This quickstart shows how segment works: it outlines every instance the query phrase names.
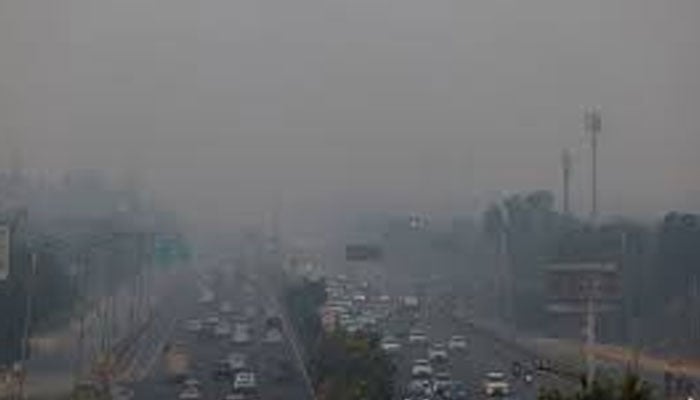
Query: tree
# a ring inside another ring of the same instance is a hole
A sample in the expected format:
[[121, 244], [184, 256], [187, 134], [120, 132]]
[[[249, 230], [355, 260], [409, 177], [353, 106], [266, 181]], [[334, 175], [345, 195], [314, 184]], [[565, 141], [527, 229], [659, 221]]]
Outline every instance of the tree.
[[540, 324], [538, 317], [542, 315], [544, 292], [540, 266], [554, 251], [557, 242], [563, 231], [570, 228], [576, 222], [571, 217], [558, 213], [554, 208], [554, 197], [550, 191], [539, 190], [531, 192], [516, 194], [506, 197], [502, 202], [491, 204], [483, 215], [482, 223], [484, 235], [490, 243], [495, 257], [506, 257], [511, 280], [513, 284], [511, 294], [514, 316], [517, 324], [532, 328]]
[[334, 333], [323, 335], [314, 357], [315, 371], [314, 375], [321, 399], [362, 400], [380, 400], [393, 398], [393, 379], [395, 370], [392, 362], [379, 346], [379, 339], [372, 335], [361, 333], [350, 334], [343, 331], [339, 331]]
[[621, 380], [617, 381], [608, 379], [596, 381], [591, 388], [587, 388], [583, 383], [580, 389], [572, 393], [565, 393], [556, 389], [546, 389], [540, 392], [538, 396], [538, 400], [651, 400], [654, 398], [652, 389], [650, 385], [642, 380], [636, 374], [626, 373]]
[[698, 339], [700, 329], [695, 318], [687, 318], [688, 315], [696, 315], [700, 306], [700, 274], [697, 270], [700, 260], [700, 215], [672, 212], [667, 214], [661, 222], [657, 231], [658, 241], [658, 249], [652, 277], [654, 281], [654, 293], [660, 295], [657, 301], [658, 306], [656, 318], [665, 323], [656, 325], [663, 327], [663, 332], [658, 332], [666, 338], [689, 345], [683, 350], [697, 352], [696, 347], [692, 342]]

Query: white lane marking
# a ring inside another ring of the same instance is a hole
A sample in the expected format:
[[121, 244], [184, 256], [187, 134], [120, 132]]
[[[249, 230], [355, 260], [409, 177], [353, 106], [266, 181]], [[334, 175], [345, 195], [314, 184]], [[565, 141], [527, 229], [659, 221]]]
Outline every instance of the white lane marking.
[[301, 370], [306, 389], [313, 400], [317, 398], [312, 382], [306, 367], [302, 353], [297, 342], [297, 337], [293, 327], [289, 320], [285, 310], [283, 310], [276, 298], [265, 290], [260, 289], [262, 295], [267, 303], [272, 305], [279, 311], [283, 325], [283, 334], [285, 334], [297, 363], [300, 370]]
[[149, 375], [155, 366], [156, 362], [158, 361], [162, 354], [166, 344], [169, 339], [171, 338], [174, 331], [177, 320], [177, 318], [172, 318], [165, 333], [162, 337], [162, 339], [156, 348], [156, 350], [146, 366], [142, 371], [138, 379], [143, 379]]

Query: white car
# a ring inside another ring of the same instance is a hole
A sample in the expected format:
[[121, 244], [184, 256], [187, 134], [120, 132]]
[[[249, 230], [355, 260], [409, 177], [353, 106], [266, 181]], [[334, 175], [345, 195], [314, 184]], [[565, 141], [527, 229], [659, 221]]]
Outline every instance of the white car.
[[451, 350], [464, 350], [467, 348], [467, 344], [466, 337], [462, 335], [454, 335], [449, 339], [448, 344], [448, 348]]
[[215, 336], [220, 337], [227, 337], [227, 336], [231, 335], [231, 328], [229, 324], [224, 322], [221, 322], [214, 327], [214, 331], [213, 332]]
[[357, 325], [362, 329], [370, 331], [376, 328], [377, 324], [377, 322], [376, 318], [366, 315], [364, 315], [357, 318]]
[[427, 396], [429, 399], [433, 394], [433, 390], [432, 385], [430, 379], [414, 379], [409, 382], [408, 387], [408, 393], [414, 396]]
[[428, 350], [428, 358], [431, 362], [442, 363], [447, 362], [448, 358], [448, 354], [446, 349], [444, 345], [440, 343], [436, 343], [431, 346]]
[[433, 369], [428, 360], [424, 359], [415, 360], [411, 369], [411, 374], [413, 378], [430, 378], [433, 373]]
[[424, 331], [416, 329], [409, 331], [408, 341], [412, 344], [423, 344], [427, 343], [427, 336]]
[[183, 384], [185, 388], [186, 389], [193, 388], [198, 390], [202, 387], [200, 381], [195, 378], [188, 378], [184, 380]]
[[483, 384], [484, 392], [487, 396], [491, 397], [500, 396], [504, 396], [508, 395], [510, 391], [510, 387], [506, 379], [506, 375], [502, 372], [490, 372], [487, 373]]
[[240, 372], [236, 374], [233, 386], [234, 390], [239, 391], [251, 391], [256, 389], [257, 385], [254, 373], [250, 372]]
[[197, 319], [190, 319], [185, 322], [185, 329], [190, 332], [196, 333], [200, 332], [203, 328], [203, 325], [201, 320]]
[[235, 328], [231, 339], [234, 344], [246, 344], [252, 341], [249, 328], [246, 324], [237, 324]]
[[401, 344], [399, 343], [397, 339], [391, 336], [386, 336], [388, 337], [383, 338], [380, 345], [382, 349], [383, 350], [388, 353], [395, 353], [401, 350]]
[[419, 299], [415, 296], [404, 296], [402, 299], [403, 306], [410, 309], [414, 309], [418, 308], [419, 304]]
[[187, 387], [178, 395], [178, 399], [181, 400], [198, 400], [202, 398], [201, 393], [199, 389], [195, 387]]

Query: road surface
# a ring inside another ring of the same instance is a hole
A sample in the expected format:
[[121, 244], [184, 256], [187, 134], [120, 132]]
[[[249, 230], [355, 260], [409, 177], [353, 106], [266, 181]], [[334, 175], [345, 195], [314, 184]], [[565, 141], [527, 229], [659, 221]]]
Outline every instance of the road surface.
[[[179, 343], [186, 349], [190, 360], [191, 377], [198, 379], [202, 384], [203, 399], [223, 399], [225, 395], [232, 391], [232, 381], [227, 379], [218, 379], [213, 375], [215, 363], [233, 352], [244, 354], [248, 360], [249, 366], [255, 373], [258, 381], [260, 398], [268, 400], [285, 399], [307, 400], [309, 396], [286, 335], [280, 343], [265, 343], [262, 339], [264, 328], [263, 310], [273, 307], [268, 300], [269, 296], [261, 292], [257, 286], [249, 285], [248, 289], [252, 289], [252, 294], [246, 295], [243, 282], [234, 282], [229, 278], [234, 274], [226, 274], [230, 277], [222, 284], [217, 285], [216, 302], [212, 304], [198, 304], [197, 299], [200, 295], [201, 288], [192, 281], [181, 290], [179, 298], [172, 302], [154, 333], [140, 345], [143, 355], [126, 380], [129, 387], [133, 389], [136, 400], [167, 399], [176, 399], [182, 387], [171, 380], [168, 374], [163, 356], [163, 349], [169, 343]], [[257, 313], [250, 322], [253, 341], [246, 345], [233, 345], [230, 340], [222, 340], [187, 331], [184, 327], [184, 321], [216, 314], [223, 315], [217, 312], [217, 305], [224, 301], [230, 302], [236, 311], [251, 306], [255, 307]], [[279, 374], [281, 363], [289, 367], [287, 374]]]

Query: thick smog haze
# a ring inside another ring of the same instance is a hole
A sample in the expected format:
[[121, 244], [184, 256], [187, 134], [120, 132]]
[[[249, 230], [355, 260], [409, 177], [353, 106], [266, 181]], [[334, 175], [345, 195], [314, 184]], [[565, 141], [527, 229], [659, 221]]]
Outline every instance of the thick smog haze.
[[560, 153], [565, 146], [574, 154], [574, 209], [583, 215], [589, 209], [589, 148], [583, 129], [583, 112], [588, 105], [601, 108], [603, 120], [600, 148], [601, 212], [653, 216], [671, 208], [698, 209], [700, 204], [700, 24], [700, 2], [693, 0], [595, 0], [589, 1], [535, 0], [226, 0], [7, 0], [0, 2], [0, 130], [6, 167], [10, 149], [20, 149], [25, 167], [38, 170], [89, 168], [139, 171], [163, 199], [206, 221], [246, 221], [276, 207], [291, 215], [382, 210], [394, 211], [469, 212], [503, 192], [542, 188], [560, 192]]

